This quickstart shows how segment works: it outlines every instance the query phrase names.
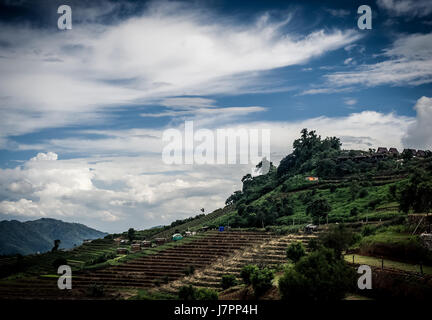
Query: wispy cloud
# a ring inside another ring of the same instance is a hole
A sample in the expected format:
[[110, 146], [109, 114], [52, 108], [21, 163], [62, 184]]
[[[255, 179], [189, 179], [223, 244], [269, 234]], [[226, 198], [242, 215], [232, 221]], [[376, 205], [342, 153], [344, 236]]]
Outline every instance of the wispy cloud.
[[[309, 94], [328, 93], [350, 91], [354, 86], [363, 85], [369, 87], [382, 85], [401, 86], [416, 86], [432, 82], [432, 33], [427, 34], [413, 34], [400, 36], [390, 47], [384, 50], [378, 57], [383, 61], [372, 64], [362, 64], [350, 71], [343, 71], [331, 73], [324, 76], [326, 80], [325, 84], [321, 87], [304, 90], [302, 94]], [[344, 61], [345, 64], [352, 64], [352, 58], [349, 58]]]
[[[2, 103], [6, 117], [0, 118], [1, 136], [18, 135], [49, 127], [58, 127], [98, 120], [103, 121], [103, 111], [113, 107], [150, 103], [174, 96], [224, 94], [253, 90], [262, 85], [260, 72], [290, 65], [300, 64], [329, 51], [348, 45], [360, 37], [359, 33], [352, 30], [317, 31], [301, 36], [283, 32], [290, 20], [273, 21], [267, 17], [252, 24], [242, 24], [233, 17], [223, 17], [178, 3], [163, 2], [152, 5], [140, 15], [108, 25], [99, 24], [97, 19], [82, 24], [76, 23], [70, 32], [55, 32], [21, 26], [1, 25], [0, 40], [10, 45], [1, 48], [0, 69], [0, 97], [8, 101]], [[261, 89], [273, 89], [271, 85]]]
[[390, 15], [395, 16], [404, 16], [413, 18], [418, 17], [423, 17], [427, 16], [432, 13], [432, 8], [430, 0], [377, 0], [378, 6], [386, 10]]

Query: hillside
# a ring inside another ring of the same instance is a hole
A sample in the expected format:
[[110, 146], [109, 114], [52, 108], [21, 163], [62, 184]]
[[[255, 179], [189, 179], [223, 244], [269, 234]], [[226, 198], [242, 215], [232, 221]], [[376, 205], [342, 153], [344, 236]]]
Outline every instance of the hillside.
[[[420, 234], [430, 229], [432, 220], [428, 213], [432, 208], [432, 157], [429, 151], [414, 156], [413, 151], [399, 153], [352, 150], [342, 150], [339, 138], [322, 138], [313, 131], [302, 130], [302, 137], [294, 141], [293, 152], [283, 159], [278, 167], [270, 165], [269, 173], [254, 177], [247, 175], [242, 178], [243, 186], [226, 200], [226, 206], [211, 213], [174, 221], [171, 225], [120, 234], [116, 234], [84, 244], [66, 252], [60, 251], [22, 257], [4, 257], [0, 259], [1, 297], [23, 298], [76, 299], [100, 298], [177, 299], [189, 285], [223, 297], [246, 299], [255, 295], [241, 273], [246, 268], [253, 268], [257, 279], [267, 279], [268, 299], [278, 299], [289, 291], [279, 291], [280, 281], [300, 281], [302, 272], [320, 273], [320, 277], [311, 277], [316, 280], [322, 279], [319, 300], [326, 296], [327, 278], [327, 264], [331, 264], [345, 275], [336, 287], [341, 288], [350, 283], [349, 273], [364, 260], [374, 268], [374, 286], [380, 290], [368, 293], [347, 289], [334, 299], [341, 299], [349, 292], [378, 299], [390, 296], [401, 297], [423, 297], [431, 295], [432, 252], [424, 247]], [[74, 289], [59, 295], [56, 286], [56, 266], [60, 263], [70, 264], [74, 272]], [[296, 262], [289, 258], [287, 248], [299, 246], [304, 248], [304, 258]], [[57, 235], [50, 226], [43, 227], [45, 218], [34, 222], [49, 237]], [[303, 227], [310, 222], [319, 225], [317, 232], [309, 233]], [[183, 233], [184, 239], [171, 242], [171, 235], [178, 232]], [[227, 291], [222, 282], [223, 278], [232, 281], [232, 287]], [[27, 224], [23, 224], [29, 235], [38, 236]], [[12, 220], [10, 230], [20, 229], [20, 224]], [[185, 235], [187, 230], [199, 232], [192, 236]], [[230, 226], [222, 232], [217, 231], [218, 226]], [[316, 265], [315, 261], [324, 261], [324, 265]], [[128, 238], [134, 242], [119, 242]], [[401, 289], [395, 290], [396, 282]], [[165, 238], [166, 242], [155, 239]], [[307, 287], [307, 281], [301, 285]]]
[[43, 218], [34, 221], [20, 222], [15, 220], [9, 221], [0, 221], [0, 254], [5, 255], [16, 254], [18, 253], [24, 255], [40, 252], [47, 252], [53, 248], [54, 240], [59, 239], [61, 242], [59, 248], [69, 249], [82, 243], [86, 239], [94, 239], [103, 237], [107, 234], [77, 223], [67, 223], [59, 220]]

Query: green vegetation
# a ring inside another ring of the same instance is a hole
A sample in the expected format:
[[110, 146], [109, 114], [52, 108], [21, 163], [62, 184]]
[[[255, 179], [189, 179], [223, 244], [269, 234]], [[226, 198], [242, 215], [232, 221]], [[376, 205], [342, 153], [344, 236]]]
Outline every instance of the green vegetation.
[[355, 271], [348, 266], [332, 249], [322, 247], [306, 256], [302, 257], [293, 267], [289, 267], [283, 276], [279, 281], [279, 288], [282, 299], [291, 301], [295, 300], [322, 301], [331, 301], [340, 300], [344, 298], [347, 292], [354, 288], [355, 280]]
[[305, 248], [304, 247], [302, 243], [298, 241], [293, 243], [288, 246], [286, 252], [288, 260], [289, 259], [293, 262], [295, 263], [299, 261], [301, 257], [305, 256], [306, 254]]
[[346, 254], [344, 258], [346, 262], [353, 263], [353, 255], [354, 257], [354, 263], [359, 264], [365, 264], [370, 266], [381, 267], [384, 265], [384, 268], [388, 268], [400, 270], [410, 272], [421, 273], [422, 269], [424, 274], [432, 275], [432, 266], [424, 266], [423, 264], [421, 269], [419, 264], [413, 264], [396, 261], [392, 260], [360, 255], [356, 254]]
[[259, 270], [259, 268], [255, 265], [247, 265], [243, 267], [241, 271], [240, 276], [245, 284], [248, 285], [252, 284], [251, 283], [251, 275], [258, 272]]
[[237, 285], [237, 281], [235, 276], [231, 274], [226, 274], [228, 275], [223, 275], [221, 278], [221, 286], [223, 290], [225, 290], [229, 288]]
[[210, 289], [204, 288], [196, 288], [191, 285], [187, 286], [183, 286], [179, 289], [178, 296], [179, 299], [188, 301], [189, 300], [218, 300], [218, 295], [216, 291]]

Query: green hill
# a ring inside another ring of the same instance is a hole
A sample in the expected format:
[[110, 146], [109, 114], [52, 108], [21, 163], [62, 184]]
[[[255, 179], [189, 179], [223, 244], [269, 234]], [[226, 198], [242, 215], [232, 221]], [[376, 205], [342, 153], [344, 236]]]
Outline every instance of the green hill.
[[[397, 153], [355, 150], [343, 150], [339, 139], [335, 137], [322, 138], [314, 132], [303, 128], [300, 138], [293, 142], [293, 152], [282, 159], [278, 168], [271, 164], [268, 174], [253, 177], [249, 174], [242, 178], [243, 185], [242, 189], [233, 193], [227, 200], [223, 213], [213, 217], [213, 219], [197, 219], [192, 226], [196, 228], [206, 225], [214, 228], [220, 225], [244, 228], [262, 228], [288, 230], [309, 223], [334, 223], [387, 220], [403, 216], [409, 211], [426, 212], [431, 206], [431, 200], [426, 201], [431, 179], [432, 165], [432, 153], [428, 150], [420, 157], [415, 157], [411, 151]], [[418, 196], [417, 206], [413, 203], [407, 207], [401, 204], [405, 201], [414, 202], [416, 186], [411, 186], [413, 179], [422, 183], [423, 194]], [[190, 223], [175, 226], [179, 230], [192, 227]], [[411, 178], [416, 174], [417, 178]]]

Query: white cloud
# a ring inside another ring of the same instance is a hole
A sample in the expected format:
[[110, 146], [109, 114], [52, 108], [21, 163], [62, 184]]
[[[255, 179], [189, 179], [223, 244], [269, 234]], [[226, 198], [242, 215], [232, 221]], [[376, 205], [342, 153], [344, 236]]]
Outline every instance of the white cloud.
[[[286, 31], [289, 21], [272, 21], [268, 17], [249, 25], [236, 21], [234, 17], [222, 18], [204, 10], [186, 8], [185, 4], [163, 2], [151, 5], [142, 15], [108, 25], [103, 25], [93, 21], [94, 12], [88, 13], [89, 19], [83, 17], [84, 24], [75, 23], [70, 32], [55, 32], [23, 26], [1, 25], [0, 41], [9, 44], [1, 49], [0, 68], [0, 100], [4, 115], [0, 120], [0, 138], [27, 133], [50, 127], [62, 127], [74, 124], [87, 124], [107, 121], [105, 110], [112, 107], [175, 102], [165, 99], [175, 96], [237, 93], [249, 90], [253, 91], [262, 85], [261, 72], [281, 67], [304, 63], [329, 51], [348, 45], [361, 37], [356, 31], [335, 30], [330, 32], [319, 30], [303, 36], [282, 32], [283, 27]], [[269, 83], [263, 90], [274, 89]]]
[[58, 159], [58, 155], [57, 154], [52, 152], [47, 152], [49, 153], [39, 153], [34, 157], [29, 160], [32, 161], [39, 161], [52, 160], [56, 160]]
[[430, 0], [377, 0], [377, 5], [386, 10], [390, 15], [395, 16], [404, 16], [412, 18], [419, 17], [424, 17], [432, 13], [432, 8]]
[[432, 98], [426, 97], [424, 96], [419, 99], [414, 107], [417, 113], [416, 117], [415, 122], [410, 125], [408, 129], [407, 133], [403, 140], [403, 145], [410, 148], [414, 148], [432, 150]]
[[[0, 169], [0, 212], [3, 218], [9, 216], [24, 219], [47, 216], [68, 221], [79, 221], [106, 231], [123, 231], [130, 227], [140, 228], [169, 223], [173, 220], [199, 214], [199, 208], [205, 207], [208, 212], [224, 205], [224, 201], [232, 192], [241, 188], [240, 178], [251, 171], [253, 164], [247, 165], [166, 165], [161, 160], [162, 130], [131, 129], [122, 131], [90, 131], [100, 136], [97, 140], [64, 139], [50, 140], [46, 142], [46, 148], [60, 153], [67, 152], [85, 153], [87, 158], [50, 161], [27, 161], [21, 166], [11, 169]], [[341, 137], [343, 148], [367, 149], [372, 147], [383, 146], [402, 148], [402, 141], [407, 131], [417, 120], [413, 118], [370, 111], [366, 111], [343, 117], [322, 117], [293, 122], [257, 122], [238, 124], [232, 129], [271, 129], [271, 159], [276, 165], [282, 157], [291, 152], [292, 143], [298, 136], [302, 128], [317, 130], [319, 135]], [[426, 109], [425, 102], [430, 106], [430, 101], [422, 98], [416, 107], [420, 117]], [[140, 156], [110, 156], [110, 154], [133, 154], [137, 149]]]
[[354, 61], [352, 57], [345, 59], [344, 62], [345, 65], [352, 64], [354, 63]]
[[326, 75], [327, 83], [329, 87], [323, 89], [339, 88], [337, 87], [360, 85], [371, 86], [386, 85], [401, 86], [408, 85], [415, 86], [432, 82], [432, 33], [427, 34], [412, 34], [402, 36], [393, 43], [392, 47], [385, 50], [382, 55], [387, 60], [373, 64], [367, 64], [361, 65], [352, 71], [344, 72], [337, 72]]
[[345, 104], [349, 106], [353, 106], [353, 105], [357, 104], [357, 100], [352, 98], [346, 98], [344, 101]]

